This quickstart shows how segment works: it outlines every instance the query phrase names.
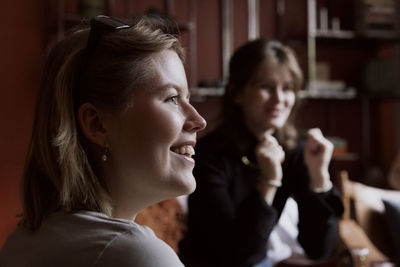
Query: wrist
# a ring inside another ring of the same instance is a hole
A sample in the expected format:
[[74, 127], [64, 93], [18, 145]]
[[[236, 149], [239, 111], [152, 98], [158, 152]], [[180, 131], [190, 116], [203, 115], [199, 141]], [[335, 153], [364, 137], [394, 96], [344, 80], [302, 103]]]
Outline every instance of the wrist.
[[282, 184], [281, 180], [275, 179], [263, 180], [265, 179], [260, 179], [257, 185], [257, 189], [260, 193], [265, 194], [269, 191], [271, 190], [275, 190], [280, 187], [282, 186]]
[[274, 175], [269, 175], [261, 174], [258, 178], [258, 185], [264, 187], [278, 187], [282, 186], [282, 173], [278, 173]]
[[258, 192], [262, 195], [263, 195], [265, 200], [268, 205], [272, 205], [273, 200], [275, 196], [277, 190], [282, 184], [281, 180], [275, 179], [266, 180], [262, 180], [260, 179], [256, 187]]
[[282, 184], [281, 180], [276, 179], [273, 179], [269, 180], [261, 180], [259, 183], [259, 185], [264, 186], [281, 187], [282, 185]]
[[322, 184], [316, 185], [311, 185], [311, 191], [315, 192], [316, 193], [321, 193], [329, 191], [333, 186], [333, 185], [330, 179], [326, 179]]

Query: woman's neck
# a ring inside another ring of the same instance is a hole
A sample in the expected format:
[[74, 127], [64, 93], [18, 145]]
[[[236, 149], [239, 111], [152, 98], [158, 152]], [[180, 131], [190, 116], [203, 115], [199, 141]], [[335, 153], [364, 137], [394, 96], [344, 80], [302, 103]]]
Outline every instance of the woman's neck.
[[132, 205], [131, 205], [127, 208], [120, 204], [118, 204], [113, 208], [112, 212], [112, 216], [113, 218], [117, 218], [129, 220], [134, 221], [136, 216], [142, 208], [137, 207], [137, 208], [132, 207]]
[[258, 139], [256, 140], [262, 140], [264, 136], [268, 135], [272, 135], [275, 133], [276, 129], [274, 128], [264, 129], [260, 129], [260, 127], [258, 127], [247, 122], [245, 122], [246, 126], [251, 133]]

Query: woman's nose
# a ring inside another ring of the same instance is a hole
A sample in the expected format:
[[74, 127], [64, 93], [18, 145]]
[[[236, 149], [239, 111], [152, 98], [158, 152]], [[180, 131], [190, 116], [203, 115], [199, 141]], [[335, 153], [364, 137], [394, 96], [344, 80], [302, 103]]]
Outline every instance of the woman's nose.
[[276, 102], [280, 102], [283, 101], [284, 97], [284, 95], [283, 88], [281, 86], [277, 86], [273, 92], [272, 96]]
[[206, 126], [207, 125], [206, 121], [197, 111], [190, 103], [188, 106], [187, 114], [187, 118], [184, 126], [185, 130], [189, 131], [190, 132], [197, 132], [203, 130]]

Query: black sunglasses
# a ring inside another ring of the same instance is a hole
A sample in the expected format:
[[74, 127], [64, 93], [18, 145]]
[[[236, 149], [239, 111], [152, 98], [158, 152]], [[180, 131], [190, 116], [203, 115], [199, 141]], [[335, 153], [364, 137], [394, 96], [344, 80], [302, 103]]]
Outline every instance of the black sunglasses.
[[[81, 83], [82, 78], [93, 56], [94, 51], [103, 36], [110, 33], [123, 29], [130, 28], [131, 26], [124, 23], [120, 21], [116, 20], [104, 15], [98, 15], [90, 20], [90, 31], [87, 43], [85, 48], [83, 52], [83, 58], [80, 65], [80, 71], [78, 72], [78, 76], [76, 80], [75, 86], [75, 94], [80, 94], [76, 90], [79, 90]], [[75, 103], [78, 105], [80, 103]]]
[[99, 15], [94, 18], [91, 19], [90, 23], [91, 27], [89, 37], [86, 48], [87, 52], [89, 49], [89, 51], [93, 50], [103, 35], [116, 31], [121, 29], [130, 28], [131, 26], [119, 21], [103, 15]]
[[90, 24], [91, 27], [87, 43], [84, 54], [85, 56], [84, 63], [83, 65], [87, 66], [91, 58], [92, 54], [103, 35], [109, 34], [110, 33], [121, 29], [130, 28], [131, 26], [119, 21], [104, 15], [99, 15], [91, 19]]

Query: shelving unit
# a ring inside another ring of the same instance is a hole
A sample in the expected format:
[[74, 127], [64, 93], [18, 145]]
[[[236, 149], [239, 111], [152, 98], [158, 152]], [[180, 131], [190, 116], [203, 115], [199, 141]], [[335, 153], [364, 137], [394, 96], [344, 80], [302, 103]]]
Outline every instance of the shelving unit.
[[[340, 17], [329, 17], [329, 10], [323, 4], [335, 5], [330, 1], [307, 0], [307, 65], [308, 81], [307, 85], [308, 95], [314, 96], [318, 96], [318, 88], [315, 83], [319, 78], [317, 76], [317, 49], [317, 41], [322, 40], [328, 40], [338, 44], [338, 41], [351, 43], [358, 42], [361, 50], [368, 43], [375, 43], [374, 53], [379, 49], [379, 43], [384, 42], [399, 43], [400, 39], [400, 26], [399, 28], [400, 19], [398, 15], [400, 9], [398, 1], [392, 0], [359, 0], [349, 1], [348, 5], [356, 5], [357, 15], [354, 24], [354, 29], [344, 29], [340, 28]], [[366, 16], [373, 14], [382, 16], [381, 12], [390, 14], [387, 19], [378, 17], [374, 30], [369, 29], [367, 25], [371, 25], [373, 17], [368, 20]], [[400, 66], [400, 53], [398, 47], [396, 58], [397, 66]], [[377, 25], [382, 25], [377, 22], [380, 22], [386, 27], [380, 31]], [[374, 9], [378, 9], [378, 14], [372, 13]], [[349, 94], [344, 89], [344, 95]], [[387, 22], [390, 19], [391, 24]], [[400, 84], [399, 78], [397, 84]], [[359, 87], [357, 91], [361, 91]], [[371, 59], [374, 56], [370, 55]], [[364, 85], [359, 84], [360, 87]]]
[[[277, 19], [281, 24], [277, 35], [286, 43], [293, 47], [297, 53], [306, 76], [305, 90], [301, 92], [301, 96], [308, 106], [298, 115], [299, 127], [309, 128], [314, 127], [321, 127], [325, 135], [338, 136], [348, 140], [352, 147], [349, 152], [349, 157], [335, 157], [334, 161], [347, 164], [356, 171], [352, 177], [368, 178], [372, 165], [378, 165], [385, 172], [394, 156], [393, 151], [400, 146], [400, 75], [396, 75], [395, 85], [383, 93], [377, 92], [382, 88], [373, 88], [385, 77], [371, 78], [376, 81], [373, 85], [368, 84], [366, 67], [370, 65], [380, 55], [383, 44], [393, 50], [393, 56], [389, 59], [394, 59], [395, 63], [393, 69], [400, 70], [400, 30], [399, 1], [391, 0], [305, 0], [296, 2], [279, 0], [284, 5], [283, 12], [277, 13]], [[365, 6], [361, 10], [362, 4], [371, 3], [378, 5], [383, 2], [396, 4], [391, 6], [395, 11], [397, 15], [390, 32], [369, 31], [360, 26], [365, 25]], [[306, 19], [302, 20], [302, 16], [294, 16], [293, 10], [297, 10], [299, 14], [303, 14]], [[353, 131], [339, 127], [354, 127]], [[390, 135], [388, 131], [396, 131]], [[388, 118], [382, 116], [390, 114]]]
[[[400, 56], [398, 43], [400, 34], [398, 25], [400, 18], [396, 15], [396, 21], [391, 21], [392, 25], [389, 30], [368, 29], [366, 19], [367, 13], [372, 7], [386, 5], [384, 12], [393, 14], [398, 12], [397, 0], [362, 0], [348, 1], [347, 6], [354, 4], [354, 9], [357, 14], [351, 28], [341, 29], [340, 24], [340, 17], [334, 17], [337, 13], [330, 16], [330, 8], [337, 4], [343, 7], [343, 3], [319, 0], [307, 0], [307, 60], [308, 76], [307, 89], [304, 93], [308, 98], [341, 99], [345, 100], [359, 98], [354, 104], [360, 106], [361, 114], [358, 118], [361, 122], [361, 147], [359, 157], [351, 157], [345, 160], [361, 161], [362, 176], [368, 177], [373, 163], [373, 156], [372, 151], [377, 142], [373, 133], [376, 129], [371, 128], [371, 122], [373, 105], [379, 105], [368, 91], [369, 87], [364, 77], [364, 68], [374, 60], [376, 54], [383, 42], [387, 43], [396, 50], [395, 59], [396, 65], [400, 66]], [[321, 83], [317, 74], [318, 62], [323, 58], [336, 69], [335, 80], [339, 78], [343, 84], [341, 89], [333, 90], [324, 90], [324, 83], [329, 87], [329, 78]], [[353, 63], [351, 70], [353, 75], [359, 78], [338, 75], [339, 71], [343, 75], [343, 71], [337, 70], [337, 66], [345, 66]], [[348, 49], [353, 49], [353, 54], [347, 54], [350, 58], [340, 58], [339, 52]], [[327, 51], [332, 51], [331, 47], [336, 47], [337, 51], [333, 62], [328, 62], [335, 56], [327, 55]], [[394, 92], [400, 91], [400, 79], [397, 77], [397, 85], [390, 89]], [[364, 49], [371, 52], [364, 52], [362, 59], [356, 58], [356, 54]], [[328, 113], [333, 113], [336, 107], [332, 105], [327, 105]], [[400, 133], [396, 133], [397, 138], [393, 141], [397, 146], [400, 142]], [[358, 119], [350, 113], [348, 118], [343, 116], [343, 120]], [[360, 61], [357, 65], [353, 62], [351, 56]], [[399, 119], [393, 122], [399, 125]], [[353, 79], [348, 81], [349, 77]]]
[[400, 5], [399, 1], [395, 0], [358, 0], [357, 15], [357, 31], [365, 36], [369, 37], [378, 38], [393, 38], [395, 39], [399, 37], [400, 24], [398, 16], [399, 12]]

